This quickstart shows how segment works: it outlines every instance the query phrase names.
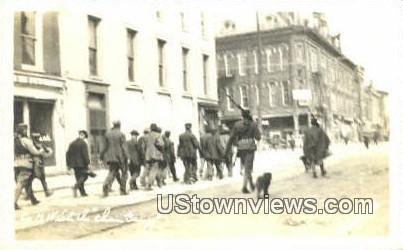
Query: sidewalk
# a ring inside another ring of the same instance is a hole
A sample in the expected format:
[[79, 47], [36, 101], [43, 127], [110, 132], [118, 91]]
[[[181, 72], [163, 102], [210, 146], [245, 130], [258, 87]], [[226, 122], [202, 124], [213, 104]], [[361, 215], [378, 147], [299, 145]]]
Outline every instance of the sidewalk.
[[[152, 191], [139, 190], [130, 192], [128, 196], [120, 196], [117, 182], [115, 181], [113, 185], [114, 192], [111, 192], [109, 197], [102, 199], [102, 184], [107, 174], [107, 170], [98, 170], [96, 178], [89, 178], [86, 184], [86, 189], [89, 196], [74, 198], [72, 194], [71, 186], [75, 183], [74, 175], [60, 175], [47, 178], [48, 185], [55, 193], [50, 197], [45, 197], [39, 180], [35, 180], [33, 186], [35, 194], [41, 203], [33, 207], [28, 201], [20, 199], [19, 204], [22, 209], [16, 212], [16, 230], [37, 226], [50, 221], [55, 221], [55, 218], [66, 217], [66, 214], [101, 211], [107, 208], [119, 207], [131, 205], [151, 200], [156, 199], [158, 193], [163, 195], [193, 192], [210, 187], [215, 187], [241, 181], [239, 162], [238, 158], [234, 170], [234, 177], [221, 180], [207, 181], [200, 181], [192, 185], [185, 185], [181, 183], [174, 183], [168, 178], [167, 185], [161, 188], [156, 188]], [[297, 172], [303, 171], [303, 166], [299, 159], [302, 154], [302, 149], [298, 147], [295, 151], [287, 150], [268, 150], [256, 153], [255, 159], [254, 178], [263, 172], [269, 171], [272, 172], [275, 179], [277, 180], [292, 176]], [[362, 144], [350, 144], [346, 146], [341, 144], [331, 146], [332, 155], [327, 159], [330, 162], [366, 149]], [[178, 177], [182, 177], [184, 168], [179, 160], [176, 167], [178, 173]]]

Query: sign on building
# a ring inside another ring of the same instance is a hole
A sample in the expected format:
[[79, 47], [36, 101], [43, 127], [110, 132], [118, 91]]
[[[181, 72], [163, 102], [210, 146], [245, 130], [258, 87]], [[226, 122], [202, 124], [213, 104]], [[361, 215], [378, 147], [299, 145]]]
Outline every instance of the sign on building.
[[292, 92], [293, 99], [297, 101], [300, 106], [309, 106], [309, 104], [312, 98], [312, 94], [310, 89], [294, 89]]

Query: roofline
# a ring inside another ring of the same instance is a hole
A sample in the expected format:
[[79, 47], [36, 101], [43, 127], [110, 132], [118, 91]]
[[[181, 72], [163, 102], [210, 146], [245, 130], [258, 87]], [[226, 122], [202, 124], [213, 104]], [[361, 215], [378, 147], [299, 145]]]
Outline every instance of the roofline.
[[[308, 36], [315, 41], [319, 42], [321, 46], [334, 55], [339, 57], [340, 61], [345, 63], [354, 70], [359, 67], [349, 59], [337, 49], [329, 42], [319, 33], [315, 30], [311, 28], [300, 25], [290, 25], [290, 26], [261, 31], [261, 37], [263, 38], [268, 36], [272, 34], [279, 34], [284, 35], [291, 34], [289, 35], [296, 34], [304, 34]], [[225, 36], [215, 37], [216, 43], [221, 43], [227, 40], [233, 40], [239, 38], [239, 39], [244, 38], [250, 36], [256, 36], [257, 31], [249, 31], [251, 32], [239, 33]]]

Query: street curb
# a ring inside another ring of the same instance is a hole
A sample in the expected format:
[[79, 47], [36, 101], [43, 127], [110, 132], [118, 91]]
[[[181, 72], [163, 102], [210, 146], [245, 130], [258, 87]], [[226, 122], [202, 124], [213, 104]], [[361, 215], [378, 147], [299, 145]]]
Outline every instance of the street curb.
[[[206, 189], [204, 188], [199, 188], [201, 189], [191, 190], [187, 189], [183, 190], [178, 190], [177, 192], [165, 193], [167, 194], [158, 193], [154, 196], [155, 195], [151, 196], [150, 197], [140, 201], [125, 203], [127, 204], [117, 205], [109, 208], [111, 212], [116, 210], [121, 209], [135, 205], [140, 205], [157, 199], [158, 194], [162, 195], [162, 198], [166, 198], [169, 195], [182, 193], [187, 194], [202, 189]], [[46, 222], [38, 224], [33, 226], [29, 226], [24, 228], [14, 230], [17, 232], [21, 232], [28, 231], [34, 229], [39, 228], [48, 224], [54, 223], [54, 221], [46, 221]], [[205, 187], [208, 188], [217, 187], [221, 186], [235, 183], [237, 180], [237, 178], [232, 178], [231, 181], [223, 182], [219, 181], [218, 179], [214, 186]], [[102, 211], [99, 211], [90, 212], [86, 215], [91, 216], [101, 214], [105, 211], [101, 210]], [[127, 223], [122, 223], [120, 224], [125, 225], [133, 223], [134, 222], [131, 222]], [[114, 228], [117, 226], [113, 226]], [[80, 237], [76, 238], [79, 239]], [[89, 234], [90, 235], [93, 233]]]

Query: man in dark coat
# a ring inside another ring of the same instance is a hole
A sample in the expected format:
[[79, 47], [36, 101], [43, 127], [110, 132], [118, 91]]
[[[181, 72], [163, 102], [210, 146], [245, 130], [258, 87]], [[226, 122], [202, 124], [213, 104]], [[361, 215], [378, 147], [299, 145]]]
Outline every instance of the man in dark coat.
[[[210, 157], [208, 149], [208, 145], [207, 141], [212, 137], [209, 126], [205, 128], [205, 132], [200, 138], [200, 151], [201, 165], [199, 170], [200, 178], [207, 179], [212, 179], [213, 173], [214, 172], [212, 166], [210, 159]], [[204, 168], [203, 170], [205, 164], [207, 166], [206, 171], [204, 176], [203, 177]]]
[[221, 143], [220, 137], [217, 129], [210, 129], [211, 133], [211, 135], [208, 139], [207, 137], [206, 146], [207, 155], [206, 159], [208, 164], [208, 168], [210, 168], [209, 174], [207, 179], [211, 180], [213, 175], [212, 166], [214, 165], [216, 169], [217, 177], [220, 179], [224, 178], [223, 177], [223, 173], [221, 167], [221, 162], [224, 157], [225, 153], [225, 150]]
[[132, 130], [134, 131], [131, 131], [131, 139], [126, 143], [127, 147], [128, 158], [129, 162], [128, 166], [131, 177], [129, 183], [130, 189], [133, 190], [138, 190], [137, 184], [136, 181], [137, 177], [139, 177], [141, 169], [140, 154], [140, 147], [139, 147], [137, 138], [139, 134], [136, 130]]
[[104, 197], [108, 196], [109, 191], [110, 187], [114, 180], [119, 174], [121, 171], [120, 183], [120, 195], [127, 195], [126, 188], [126, 184], [128, 176], [127, 169], [127, 159], [125, 147], [125, 143], [126, 141], [125, 136], [120, 130], [121, 125], [119, 121], [114, 121], [112, 129], [106, 132], [105, 137], [105, 149], [101, 152], [100, 159], [105, 162], [106, 162], [109, 167], [109, 171], [108, 175], [105, 180], [103, 187], [103, 193]]
[[[223, 159], [227, 169], [228, 173], [228, 177], [232, 177], [233, 173], [232, 168], [233, 170], [233, 165], [232, 161], [233, 157], [233, 152], [232, 145], [231, 148], [229, 150], [228, 154], [223, 156], [225, 158]], [[229, 135], [230, 131], [226, 128], [224, 126], [220, 134], [220, 138], [222, 147], [225, 149], [226, 146], [229, 140]]]
[[241, 162], [241, 166], [244, 170], [243, 179], [243, 184], [242, 193], [250, 193], [247, 187], [248, 182], [253, 192], [255, 188], [252, 177], [254, 156], [257, 148], [255, 140], [259, 141], [261, 138], [261, 133], [258, 128], [256, 123], [253, 119], [249, 111], [250, 110], [243, 110], [241, 114], [242, 116], [242, 120], [235, 123], [230, 135], [225, 151], [227, 156], [228, 155], [233, 144], [237, 145], [237, 156], [240, 157]]
[[88, 166], [90, 162], [90, 158], [89, 156], [87, 143], [85, 141], [88, 136], [87, 132], [82, 129], [79, 133], [79, 137], [70, 144], [67, 151], [66, 155], [66, 159], [68, 170], [73, 169], [76, 181], [76, 183], [73, 187], [73, 196], [77, 198], [77, 188], [82, 196], [87, 196], [84, 186], [85, 182], [88, 178]]
[[184, 183], [189, 184], [197, 181], [197, 150], [200, 151], [200, 147], [196, 137], [192, 132], [190, 123], [185, 123], [185, 132], [179, 136], [178, 155], [182, 160], [185, 168], [184, 179]]
[[311, 121], [312, 126], [305, 131], [304, 136], [303, 149], [304, 155], [313, 172], [313, 178], [317, 178], [315, 166], [318, 165], [320, 166], [322, 176], [325, 176], [326, 174], [323, 163], [323, 159], [327, 156], [328, 148], [330, 144], [330, 140], [315, 118], [312, 118]]
[[170, 137], [170, 131], [165, 131], [163, 138], [164, 144], [164, 161], [165, 163], [169, 168], [173, 177], [173, 181], [176, 182], [180, 179], [177, 178], [175, 164], [176, 160], [174, 144], [171, 140]]

